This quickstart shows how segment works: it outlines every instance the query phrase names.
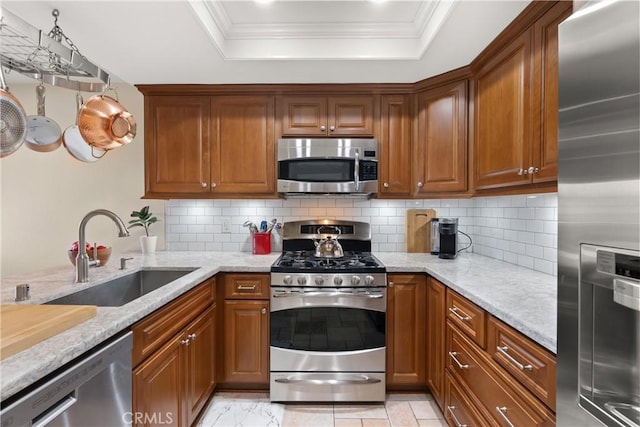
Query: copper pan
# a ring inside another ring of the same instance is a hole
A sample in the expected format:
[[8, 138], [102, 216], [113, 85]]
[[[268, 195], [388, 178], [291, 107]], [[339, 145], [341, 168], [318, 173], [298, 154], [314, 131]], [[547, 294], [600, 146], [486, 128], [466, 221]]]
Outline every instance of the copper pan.
[[78, 115], [78, 124], [81, 135], [86, 142], [94, 147], [103, 150], [108, 150], [121, 147], [124, 144], [130, 143], [136, 135], [136, 122], [133, 116], [115, 99], [103, 94], [94, 96], [84, 103]]

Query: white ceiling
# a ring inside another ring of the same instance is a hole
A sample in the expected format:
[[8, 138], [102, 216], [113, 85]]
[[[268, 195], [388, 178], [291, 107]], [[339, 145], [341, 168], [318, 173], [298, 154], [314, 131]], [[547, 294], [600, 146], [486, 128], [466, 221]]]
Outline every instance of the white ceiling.
[[47, 31], [54, 25], [51, 10], [60, 9], [59, 25], [84, 55], [119, 79], [132, 84], [189, 83], [213, 84], [230, 83], [357, 83], [414, 82], [468, 64], [529, 2], [524, 0], [502, 1], [440, 0], [378, 1], [358, 0], [341, 1], [277, 0], [267, 4], [248, 0], [116, 1], [48, 1], [2, 0], [2, 6], [38, 28]]

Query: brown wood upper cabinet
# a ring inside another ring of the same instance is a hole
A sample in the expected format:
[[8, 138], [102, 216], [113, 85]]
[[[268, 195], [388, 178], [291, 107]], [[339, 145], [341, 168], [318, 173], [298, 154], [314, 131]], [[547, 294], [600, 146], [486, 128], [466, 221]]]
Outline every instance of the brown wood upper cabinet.
[[250, 193], [275, 193], [274, 111], [274, 96], [217, 96], [212, 98], [212, 149], [211, 158], [212, 170], [210, 188], [215, 193], [235, 194]]
[[202, 197], [205, 193], [209, 197], [227, 197], [234, 194], [275, 194], [274, 119], [274, 96], [238, 95], [234, 96], [145, 96], [145, 185], [147, 197], [168, 197], [176, 195]]
[[158, 193], [196, 193], [209, 192], [210, 171], [211, 165], [209, 160], [210, 144], [210, 114], [211, 98], [207, 96], [145, 96], [145, 191], [147, 195]]
[[536, 21], [531, 27], [514, 39], [496, 54], [483, 58], [473, 65], [475, 75], [474, 126], [475, 189], [480, 190], [509, 187], [557, 180], [557, 41], [557, 25], [571, 13], [571, 2], [558, 2]]
[[370, 137], [374, 135], [373, 123], [374, 107], [374, 96], [370, 95], [318, 96], [313, 95], [295, 96], [285, 95], [279, 100], [279, 116], [281, 120], [281, 136], [357, 136]]
[[379, 197], [392, 196], [409, 196], [411, 192], [411, 170], [409, 166], [411, 157], [411, 117], [410, 95], [397, 94], [399, 95], [381, 95], [381, 115], [380, 119], [381, 129], [378, 140], [379, 148]]
[[416, 96], [417, 128], [417, 136], [413, 152], [413, 175], [414, 193], [418, 195], [447, 192], [464, 192], [468, 190], [467, 167], [467, 80], [421, 92]]

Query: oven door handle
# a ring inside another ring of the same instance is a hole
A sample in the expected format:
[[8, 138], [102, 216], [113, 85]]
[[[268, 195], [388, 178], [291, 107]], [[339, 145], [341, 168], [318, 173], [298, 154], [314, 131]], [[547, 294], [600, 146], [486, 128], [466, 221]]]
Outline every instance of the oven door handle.
[[308, 379], [292, 377], [282, 378], [276, 378], [274, 381], [278, 383], [291, 384], [298, 384], [321, 385], [351, 385], [372, 384], [379, 383], [382, 381], [376, 378], [372, 378], [363, 375], [360, 379]]
[[374, 293], [376, 294], [366, 293], [359, 294], [357, 293], [335, 292], [301, 292], [299, 293], [276, 293], [272, 294], [272, 298], [297, 297], [339, 297], [343, 296], [354, 297], [359, 297], [371, 299], [379, 299], [384, 297], [384, 293]]

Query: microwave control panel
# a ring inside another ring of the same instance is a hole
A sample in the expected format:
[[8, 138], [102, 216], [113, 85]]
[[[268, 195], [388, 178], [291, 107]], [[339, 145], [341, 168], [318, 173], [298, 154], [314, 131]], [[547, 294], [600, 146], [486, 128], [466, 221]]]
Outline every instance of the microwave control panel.
[[378, 161], [370, 161], [364, 160], [360, 162], [360, 172], [359, 170], [360, 177], [359, 177], [361, 181], [372, 181], [378, 179]]

